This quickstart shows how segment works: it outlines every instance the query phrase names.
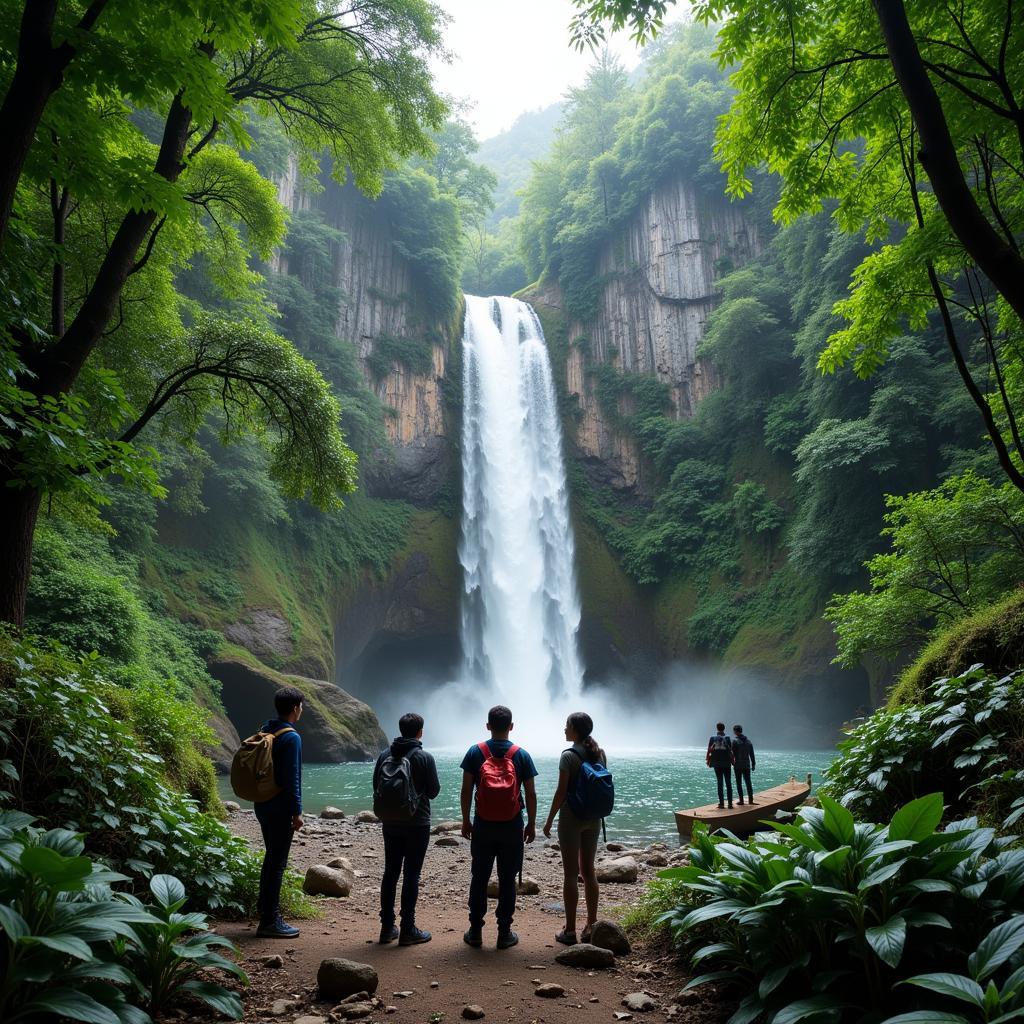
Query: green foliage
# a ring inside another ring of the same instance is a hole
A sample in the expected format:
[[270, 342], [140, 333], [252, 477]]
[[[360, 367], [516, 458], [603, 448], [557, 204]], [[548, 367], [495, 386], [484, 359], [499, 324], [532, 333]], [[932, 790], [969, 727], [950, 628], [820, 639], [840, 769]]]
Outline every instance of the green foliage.
[[[101, 663], [95, 656], [76, 661], [57, 646], [44, 647], [32, 640], [4, 640], [0, 700], [3, 720], [12, 726], [0, 739], [0, 755], [20, 768], [10, 787], [15, 806], [48, 825], [84, 833], [89, 852], [138, 878], [163, 870], [183, 879], [197, 904], [224, 912], [249, 910], [254, 900], [260, 862], [244, 842], [211, 815], [200, 811], [195, 801], [166, 784], [161, 756], [145, 748], [129, 726], [113, 718], [103, 700], [111, 691]], [[151, 700], [145, 711], [151, 732], [159, 729], [160, 702]], [[304, 902], [291, 879], [287, 899], [301, 908]], [[169, 734], [185, 711], [180, 710], [162, 725]]]
[[367, 366], [378, 380], [387, 376], [392, 370], [395, 363], [402, 364], [411, 374], [424, 375], [429, 373], [433, 364], [432, 345], [425, 339], [402, 337], [383, 334], [375, 338], [372, 351], [365, 361]]
[[[40, 830], [23, 812], [0, 812], [0, 922], [3, 926], [0, 960], [5, 964], [5, 976], [0, 987], [0, 1013], [5, 1021], [36, 1021], [57, 1017], [94, 1024], [145, 1024], [183, 999], [199, 999], [231, 1019], [240, 1021], [243, 1009], [237, 995], [213, 979], [218, 974], [229, 974], [247, 983], [245, 973], [232, 961], [213, 953], [215, 946], [237, 952], [233, 942], [209, 932], [202, 913], [178, 914], [186, 899], [184, 885], [171, 875], [157, 875], [149, 883], [156, 904], [147, 906], [129, 894], [113, 891], [112, 886], [129, 880], [87, 857], [80, 837], [65, 829]], [[208, 972], [202, 980], [193, 977], [200, 971]]]
[[904, 801], [917, 796], [924, 790], [941, 790], [950, 814], [977, 813], [1011, 827], [1024, 813], [1024, 798], [1018, 798], [1024, 778], [1024, 677], [1014, 674], [999, 679], [977, 666], [961, 674], [932, 682], [920, 703], [881, 709], [853, 729], [839, 745], [841, 755], [826, 771], [826, 791], [859, 814], [877, 819], [887, 817]]
[[[661, 878], [681, 881], [692, 896], [664, 917], [701, 972], [687, 987], [727, 979], [745, 996], [730, 1020], [736, 1024], [766, 1017], [775, 1021], [880, 1019], [906, 1011], [942, 1010], [944, 999], [898, 984], [923, 972], [980, 972], [1002, 984], [1024, 960], [1017, 936], [1024, 940], [1024, 851], [971, 819], [951, 822], [944, 831], [936, 831], [943, 813], [943, 795], [933, 792], [898, 808], [885, 826], [856, 820], [849, 810], [824, 795], [820, 807], [802, 807], [794, 825], [775, 824], [775, 832], [759, 833], [744, 843], [728, 833], [713, 837], [698, 825], [690, 851], [690, 866], [659, 872]], [[907, 1016], [906, 1022], [940, 1017]]]
[[[247, 977], [238, 964], [214, 951], [221, 948], [236, 953], [238, 948], [229, 940], [209, 931], [206, 917], [199, 912], [180, 913], [188, 900], [184, 885], [172, 875], [158, 874], [149, 879], [149, 889], [154, 902], [147, 908], [153, 922], [135, 932], [134, 940], [121, 940], [114, 945], [117, 956], [131, 970], [144, 1008], [153, 1016], [160, 1016], [181, 1002], [190, 999], [199, 1000], [231, 1020], [241, 1020], [243, 1015], [242, 1003], [237, 994], [212, 980], [210, 976], [227, 975], [247, 983]], [[141, 907], [140, 901], [127, 897], [131, 902]]]
[[902, 650], [990, 603], [1014, 587], [1024, 571], [1024, 495], [1009, 482], [998, 486], [972, 472], [947, 480], [933, 491], [888, 497], [883, 535], [891, 538], [891, 551], [876, 555], [866, 564], [872, 589], [833, 597], [826, 614], [836, 626], [841, 664], [855, 664], [866, 652], [895, 659]]

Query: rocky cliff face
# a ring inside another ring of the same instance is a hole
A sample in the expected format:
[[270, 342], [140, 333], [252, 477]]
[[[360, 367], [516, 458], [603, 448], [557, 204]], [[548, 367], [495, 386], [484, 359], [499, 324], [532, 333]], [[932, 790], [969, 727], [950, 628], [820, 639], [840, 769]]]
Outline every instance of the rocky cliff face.
[[[575, 397], [579, 411], [574, 437], [580, 453], [605, 483], [624, 491], [642, 486], [642, 468], [634, 441], [620, 434], [600, 405], [588, 373], [588, 363], [607, 362], [625, 372], [652, 375], [668, 384], [675, 416], [692, 416], [701, 400], [718, 385], [713, 369], [696, 357], [708, 317], [719, 299], [714, 280], [758, 254], [760, 245], [756, 228], [741, 204], [702, 195], [687, 181], [674, 180], [655, 190], [628, 224], [601, 252], [598, 269], [601, 286], [597, 312], [592, 324], [569, 324], [565, 379], [567, 394]], [[549, 287], [530, 299], [554, 309], [560, 305], [557, 288]], [[619, 411], [627, 415], [631, 410], [623, 404]]]
[[[312, 195], [303, 190], [294, 164], [278, 181], [278, 198], [289, 210], [320, 209], [329, 225], [345, 235], [333, 259], [334, 284], [344, 296], [337, 311], [336, 334], [354, 344], [364, 363], [367, 381], [390, 411], [384, 423], [394, 449], [373, 466], [367, 484], [372, 492], [381, 496], [399, 496], [420, 504], [429, 504], [448, 479], [452, 447], [444, 414], [441, 384], [448, 372], [452, 339], [449, 325], [428, 322], [417, 301], [417, 285], [404, 258], [396, 251], [390, 224], [352, 185], [342, 186], [325, 177], [322, 192]], [[431, 371], [418, 375], [396, 361], [382, 380], [373, 375], [364, 362], [381, 338], [433, 338]], [[277, 255], [275, 269], [287, 270], [286, 258]]]

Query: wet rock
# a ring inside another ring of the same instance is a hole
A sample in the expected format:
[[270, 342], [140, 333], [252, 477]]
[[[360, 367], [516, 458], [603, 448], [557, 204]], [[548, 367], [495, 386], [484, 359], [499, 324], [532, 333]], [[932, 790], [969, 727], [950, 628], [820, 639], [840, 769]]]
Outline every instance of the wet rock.
[[620, 925], [615, 922], [603, 919], [595, 922], [591, 930], [590, 943], [594, 945], [610, 951], [617, 956], [628, 955], [631, 951], [631, 946], [625, 931]]
[[622, 857], [616, 859], [599, 863], [596, 867], [596, 876], [598, 881], [604, 883], [631, 883], [636, 882], [638, 873], [638, 864], [630, 857]]
[[378, 824], [380, 819], [370, 810], [363, 810], [356, 813], [353, 819], [356, 824]]
[[648, 1012], [655, 1009], [657, 1005], [654, 999], [644, 992], [635, 992], [626, 995], [622, 1000], [622, 1005], [631, 1011], [638, 1012]]
[[442, 847], [457, 847], [461, 845], [459, 840], [453, 836], [449, 835], [443, 835], [435, 840], [435, 846]]
[[236, 801], [228, 800], [223, 802], [224, 809], [229, 814], [233, 814], [237, 813], [242, 809]]
[[435, 824], [431, 830], [431, 834], [435, 835], [439, 835], [452, 832], [457, 832], [461, 831], [461, 821], [453, 820], [445, 820]]
[[331, 806], [326, 806], [320, 811], [319, 818], [327, 820], [341, 820], [346, 818], [345, 812], [338, 808]]
[[378, 976], [374, 966], [342, 958], [328, 958], [321, 962], [317, 975], [317, 984], [321, 998], [336, 1001], [358, 992], [366, 992], [372, 994], [378, 988]]
[[350, 895], [354, 879], [351, 872], [340, 868], [333, 868], [327, 865], [313, 865], [307, 869], [303, 884], [303, 892], [312, 895], [323, 895], [331, 897], [346, 897]]
[[485, 1012], [483, 1008], [476, 1004], [471, 1004], [463, 1007], [461, 1014], [462, 1018], [468, 1020], [478, 1020], [485, 1017]]
[[606, 844], [606, 849], [610, 852], [620, 852], [626, 850], [627, 846], [622, 843], [613, 841]]
[[581, 968], [606, 968], [614, 965], [614, 955], [611, 950], [589, 943], [578, 943], [559, 952], [554, 959], [562, 965]]
[[543, 983], [535, 989], [535, 995], [544, 998], [556, 998], [564, 996], [565, 992], [564, 988], [560, 985], [555, 983]]
[[[540, 886], [536, 879], [529, 876], [524, 875], [521, 882], [517, 881], [516, 888], [517, 895], [521, 896], [528, 895], [536, 895], [540, 893]], [[489, 898], [496, 899], [498, 895], [498, 879], [492, 878], [488, 883], [487, 893]]]

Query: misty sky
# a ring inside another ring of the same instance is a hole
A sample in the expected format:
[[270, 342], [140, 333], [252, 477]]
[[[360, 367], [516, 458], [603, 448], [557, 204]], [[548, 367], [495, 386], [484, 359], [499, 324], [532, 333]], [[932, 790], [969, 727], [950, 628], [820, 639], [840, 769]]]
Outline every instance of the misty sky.
[[[434, 66], [438, 89], [454, 97], [469, 99], [476, 105], [464, 115], [475, 127], [479, 139], [484, 140], [508, 128], [519, 113], [555, 103], [570, 87], [581, 83], [594, 56], [570, 49], [567, 27], [575, 9], [569, 0], [436, 0], [452, 19], [446, 31], [447, 48], [454, 54], [452, 64]], [[640, 58], [626, 31], [610, 39], [610, 46], [628, 68], [634, 67]]]

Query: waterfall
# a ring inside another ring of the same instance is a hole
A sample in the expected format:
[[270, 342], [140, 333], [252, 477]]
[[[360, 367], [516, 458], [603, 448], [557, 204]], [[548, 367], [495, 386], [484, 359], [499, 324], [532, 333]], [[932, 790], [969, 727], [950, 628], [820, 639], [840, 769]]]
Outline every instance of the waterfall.
[[577, 643], [580, 609], [574, 570], [574, 544], [569, 512], [557, 401], [546, 345], [539, 320], [530, 306], [512, 298], [467, 297], [463, 345], [462, 526], [459, 554], [464, 580], [462, 612], [462, 692], [473, 693], [482, 704], [505, 703], [512, 708], [520, 737], [527, 742], [527, 727], [557, 729], [560, 717], [581, 692], [582, 668]]

